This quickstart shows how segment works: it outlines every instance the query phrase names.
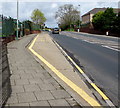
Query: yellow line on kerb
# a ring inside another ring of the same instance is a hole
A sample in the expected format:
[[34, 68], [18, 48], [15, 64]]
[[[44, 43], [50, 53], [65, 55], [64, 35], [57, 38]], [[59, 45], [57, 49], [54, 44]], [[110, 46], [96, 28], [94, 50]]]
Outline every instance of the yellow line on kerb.
[[[97, 87], [94, 83], [90, 83], [97, 92], [101, 95], [104, 100], [109, 100], [109, 98]], [[81, 74], [85, 73], [84, 72], [77, 64], [74, 64], [77, 69], [78, 69]], [[72, 58], [70, 56], [66, 56], [68, 57], [70, 61], [74, 62]]]
[[[83, 71], [78, 65], [74, 64], [77, 69], [82, 73], [85, 73]], [[73, 62], [74, 62], [70, 56], [66, 56]]]
[[93, 83], [90, 84], [96, 89], [96, 90], [103, 98], [104, 100], [108, 100], [109, 99], [98, 87]]
[[36, 40], [39, 35], [37, 35], [37, 36], [33, 41], [29, 48], [30, 51], [36, 56], [44, 63], [59, 77], [61, 79], [69, 86], [76, 92], [87, 102], [92, 106], [94, 107], [95, 106], [101, 106], [97, 101], [88, 95], [85, 91], [80, 88], [70, 80], [66, 77], [53, 66], [41, 56], [36, 52], [32, 49], [33, 46]]

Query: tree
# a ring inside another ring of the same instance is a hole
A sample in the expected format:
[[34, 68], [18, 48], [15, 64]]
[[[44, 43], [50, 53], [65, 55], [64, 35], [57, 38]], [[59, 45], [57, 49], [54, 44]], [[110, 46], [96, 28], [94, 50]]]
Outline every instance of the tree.
[[113, 27], [116, 16], [117, 15], [113, 12], [113, 8], [108, 8], [103, 12], [101, 11], [97, 13], [93, 16], [93, 18], [92, 22], [95, 29], [103, 31], [111, 31], [111, 30]]
[[104, 19], [104, 24], [103, 29], [106, 30], [111, 31], [112, 27], [113, 27], [114, 21], [116, 17], [116, 15], [113, 11], [113, 8], [107, 8], [104, 13], [103, 16], [105, 20]]
[[78, 21], [80, 20], [79, 11], [77, 11], [77, 10], [73, 5], [69, 4], [65, 4], [65, 5], [59, 7], [57, 12], [56, 13], [55, 18], [56, 18], [58, 23], [62, 30], [63, 29], [71, 28], [72, 27], [73, 28], [75, 24], [76, 26], [76, 23], [78, 27]]
[[120, 11], [117, 16], [116, 16], [114, 21], [113, 24], [112, 28], [112, 32], [120, 34]]
[[47, 20], [46, 19], [44, 15], [39, 9], [35, 9], [32, 13], [31, 17], [32, 21], [36, 24], [41, 24], [39, 25], [43, 24], [45, 24], [43, 23]]
[[94, 27], [94, 29], [98, 30], [102, 30], [102, 28], [101, 28], [104, 24], [104, 20], [103, 13], [105, 12], [102, 11], [100, 11], [94, 15], [93, 18], [92, 22]]

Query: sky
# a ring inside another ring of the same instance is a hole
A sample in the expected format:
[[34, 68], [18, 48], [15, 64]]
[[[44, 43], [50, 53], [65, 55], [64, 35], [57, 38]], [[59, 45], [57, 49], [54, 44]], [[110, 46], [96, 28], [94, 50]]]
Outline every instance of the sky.
[[[73, 4], [73, 6], [77, 8], [80, 12], [82, 17], [82, 15], [83, 15], [94, 8], [100, 8], [104, 7], [108, 8], [106, 7], [118, 8], [118, 2], [120, 2], [119, 0], [111, 0], [113, 1], [109, 0], [62, 0], [64, 1], [60, 0], [31, 0], [32, 1], [28, 0], [19, 0], [19, 20], [22, 21], [27, 20], [31, 20], [30, 15], [31, 17], [31, 14], [34, 9], [38, 9], [42, 12], [43, 12], [47, 20], [45, 23], [46, 26], [49, 27], [57, 27], [57, 22], [55, 18], [55, 14], [59, 7], [60, 6], [64, 5], [65, 4]], [[4, 14], [3, 15], [8, 17], [9, 16], [13, 18], [17, 18], [17, 1], [15, 0], [1, 0], [0, 3], [0, 14]], [[81, 6], [78, 6], [79, 5]]]

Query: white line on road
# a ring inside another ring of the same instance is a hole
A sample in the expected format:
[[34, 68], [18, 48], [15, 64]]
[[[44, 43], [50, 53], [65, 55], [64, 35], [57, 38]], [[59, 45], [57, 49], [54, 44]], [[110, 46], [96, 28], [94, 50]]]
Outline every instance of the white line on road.
[[93, 42], [86, 40], [81, 40], [92, 44], [99, 43], [97, 42]]
[[78, 39], [80, 38], [74, 37], [72, 38]]
[[[120, 51], [120, 50], [110, 47], [106, 45], [102, 45], [100, 44], [104, 44], [100, 42], [94, 42], [96, 41], [92, 42], [94, 41], [83, 40], [82, 41], [93, 44], [97, 44], [101, 45], [103, 47], [116, 51]], [[76, 39], [80, 39], [77, 37], [72, 37], [72, 38]], [[69, 37], [71, 37], [67, 34], [64, 34]]]
[[[120, 50], [110, 47], [105, 45], [100, 45], [103, 47], [116, 51], [120, 51]], [[93, 42], [86, 40], [81, 40], [86, 42], [88, 43], [95, 44], [100, 42]], [[102, 44], [102, 43], [101, 42], [101, 44]]]
[[103, 47], [116, 51], [120, 51], [120, 50], [116, 49], [110, 47], [105, 45], [100, 45]]

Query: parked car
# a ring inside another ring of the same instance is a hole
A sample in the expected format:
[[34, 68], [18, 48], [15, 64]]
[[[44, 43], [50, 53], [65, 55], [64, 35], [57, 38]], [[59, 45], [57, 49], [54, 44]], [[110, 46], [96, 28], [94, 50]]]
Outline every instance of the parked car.
[[52, 34], [59, 34], [59, 28], [55, 28], [52, 30]]

